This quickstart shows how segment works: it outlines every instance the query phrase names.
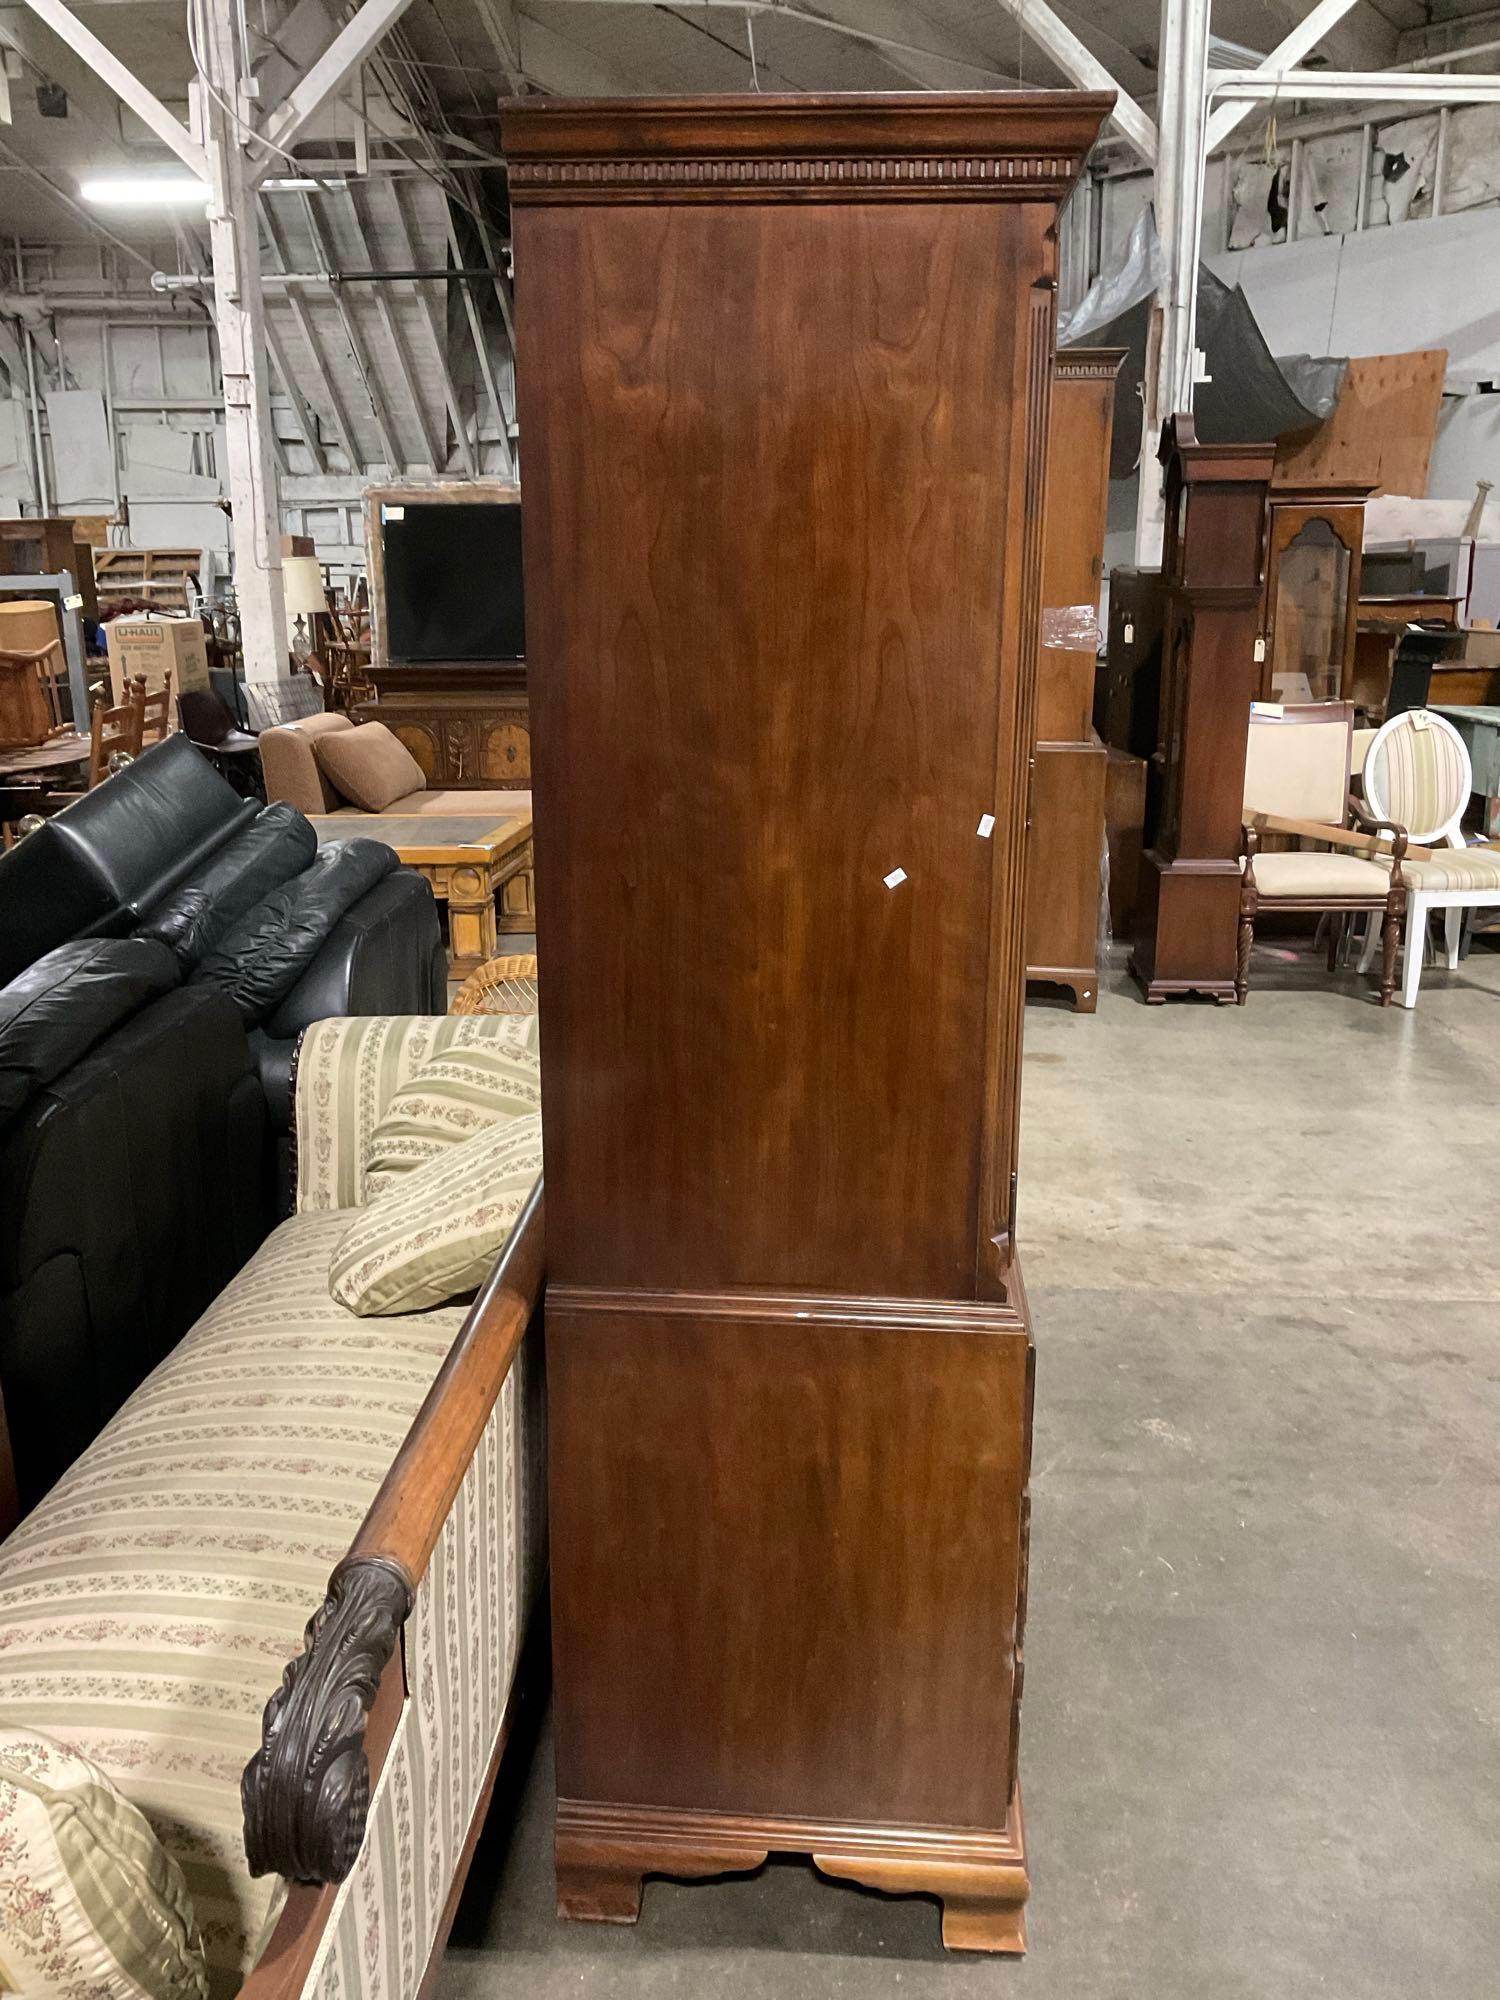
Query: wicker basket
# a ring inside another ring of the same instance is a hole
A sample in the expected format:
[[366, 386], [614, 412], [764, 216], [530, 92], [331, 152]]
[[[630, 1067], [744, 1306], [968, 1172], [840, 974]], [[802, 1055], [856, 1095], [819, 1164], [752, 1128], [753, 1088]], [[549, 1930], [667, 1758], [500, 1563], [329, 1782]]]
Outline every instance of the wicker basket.
[[533, 1014], [538, 1011], [537, 959], [533, 953], [491, 958], [470, 974], [451, 1003], [449, 1013], [463, 1015]]

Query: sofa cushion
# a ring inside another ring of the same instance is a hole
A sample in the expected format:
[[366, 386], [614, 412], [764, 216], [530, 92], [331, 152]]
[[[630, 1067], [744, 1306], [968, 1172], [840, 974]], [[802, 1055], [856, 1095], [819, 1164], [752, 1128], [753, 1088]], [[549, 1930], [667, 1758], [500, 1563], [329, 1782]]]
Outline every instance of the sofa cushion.
[[11, 1724], [47, 1730], [94, 1760], [142, 1811], [182, 1868], [205, 1941], [213, 2000], [236, 1993], [275, 1884], [249, 1877], [242, 1841], [239, 1775], [260, 1741], [262, 1710], [357, 1529], [464, 1319], [455, 1306], [370, 1326], [329, 1299], [328, 1262], [351, 1217], [325, 1210], [286, 1221], [0, 1551], [0, 1710]]
[[275, 804], [263, 810], [242, 830], [235, 833], [204, 863], [151, 908], [133, 935], [157, 939], [171, 949], [185, 972], [190, 971], [251, 910], [271, 892], [306, 870], [317, 852], [317, 835], [304, 814], [289, 804]]
[[258, 741], [267, 796], [273, 802], [287, 802], [310, 814], [329, 813], [339, 809], [343, 801], [318, 764], [314, 746], [319, 735], [351, 730], [355, 726], [346, 714], [330, 711], [309, 715], [260, 730]]
[[265, 1018], [300, 979], [341, 917], [399, 865], [395, 852], [377, 841], [359, 838], [320, 849], [309, 868], [262, 900], [192, 972], [193, 983], [209, 983], [227, 994], [248, 1026]]
[[124, 1020], [179, 983], [178, 967], [170, 951], [155, 941], [131, 939], [84, 939], [58, 947], [44, 955], [0, 992], [0, 1124], [17, 1114], [36, 1091], [53, 1081]]
[[1500, 897], [1500, 850], [1487, 847], [1444, 850], [1428, 859], [1417, 858], [1403, 863], [1403, 881], [1407, 887], [1428, 894], [1471, 893], [1477, 897]]
[[378, 722], [369, 722], [345, 731], [320, 735], [313, 746], [321, 769], [342, 795], [367, 812], [382, 812], [399, 799], [425, 789], [425, 776], [418, 762], [388, 727]]
[[422, 1309], [475, 1290], [489, 1274], [542, 1170], [541, 1112], [531, 1112], [494, 1123], [400, 1177], [392, 1189], [356, 1213], [334, 1250], [328, 1279], [333, 1297], [360, 1316], [399, 1314]]
[[364, 1190], [367, 1202], [389, 1191], [401, 1177], [498, 1120], [541, 1109], [537, 1016], [529, 1014], [498, 1018], [485, 1040], [450, 1046], [428, 1058], [411, 1080], [397, 1088], [370, 1134], [365, 1162]]
[[1253, 871], [1258, 895], [1265, 900], [1326, 896], [1336, 899], [1366, 897], [1376, 902], [1385, 898], [1389, 889], [1389, 867], [1349, 853], [1308, 850], [1256, 854]]
[[88, 1758], [36, 1730], [0, 1726], [0, 1965], [7, 1989], [39, 1997], [82, 1995], [99, 2000], [206, 2000], [208, 1985], [203, 1945], [181, 1870], [140, 1812]]

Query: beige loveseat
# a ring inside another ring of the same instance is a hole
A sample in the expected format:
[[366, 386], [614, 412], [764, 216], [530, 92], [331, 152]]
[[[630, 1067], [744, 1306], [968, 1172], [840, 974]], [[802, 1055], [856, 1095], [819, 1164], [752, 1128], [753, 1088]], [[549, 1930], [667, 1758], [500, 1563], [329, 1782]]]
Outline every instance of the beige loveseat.
[[[363, 1199], [369, 1136], [391, 1096], [429, 1057], [479, 1046], [503, 1025], [494, 1017], [328, 1020], [305, 1034], [296, 1082], [297, 1209], [0, 1550], [0, 1718], [83, 1753], [142, 1813], [182, 1870], [207, 1950], [210, 1999], [411, 2000], [445, 1938], [468, 1852], [525, 1679], [517, 1676], [524, 1634], [545, 1567], [544, 1405], [539, 1344], [542, 1226], [539, 1179], [478, 1299], [393, 1317], [357, 1318], [329, 1298], [330, 1254]], [[369, 1767], [368, 1820], [338, 1781], [361, 1758]], [[258, 1790], [242, 1818], [241, 1774], [255, 1758]], [[0, 1954], [21, 1905], [0, 1896]], [[247, 1837], [273, 1873], [251, 1875]]]
[[[264, 730], [258, 739], [269, 803], [287, 802], [307, 814], [359, 813], [361, 808], [342, 797], [317, 762], [315, 739], [328, 732], [349, 730], [355, 726], [347, 714], [326, 712]], [[384, 808], [389, 814], [530, 814], [531, 791], [511, 789], [417, 789]]]

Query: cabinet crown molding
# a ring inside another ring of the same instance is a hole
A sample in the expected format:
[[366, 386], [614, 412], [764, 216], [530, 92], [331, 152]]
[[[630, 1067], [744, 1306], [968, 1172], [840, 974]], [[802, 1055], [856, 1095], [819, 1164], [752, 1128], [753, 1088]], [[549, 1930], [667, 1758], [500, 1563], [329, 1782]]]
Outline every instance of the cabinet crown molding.
[[636, 99], [512, 100], [501, 107], [512, 203], [730, 201], [1057, 200], [1066, 194], [1114, 101], [1110, 93], [1060, 92], [921, 93], [718, 96]]

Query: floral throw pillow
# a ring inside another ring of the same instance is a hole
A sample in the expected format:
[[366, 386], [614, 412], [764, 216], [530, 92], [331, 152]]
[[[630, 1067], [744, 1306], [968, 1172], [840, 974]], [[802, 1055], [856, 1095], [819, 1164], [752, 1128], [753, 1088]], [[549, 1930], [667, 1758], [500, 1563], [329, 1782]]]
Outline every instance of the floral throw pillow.
[[414, 1076], [395, 1091], [371, 1132], [364, 1160], [363, 1190], [366, 1203], [387, 1194], [401, 1178], [499, 1120], [534, 1112], [540, 1108], [540, 1067], [535, 1014], [500, 1017], [476, 1017], [472, 1034], [460, 1030], [451, 1043], [422, 1064]]
[[0, 1987], [39, 2000], [207, 2000], [208, 1982], [203, 1945], [182, 1873], [138, 1808], [120, 1794], [106, 1774], [81, 1754], [35, 1730], [0, 1726]]
[[360, 1317], [418, 1311], [474, 1290], [484, 1281], [507, 1240], [542, 1170], [541, 1113], [535, 1111], [494, 1121], [461, 1143], [442, 1149], [424, 1165], [396, 1177], [389, 1191], [358, 1211], [334, 1252], [330, 1269], [331, 1296]]

